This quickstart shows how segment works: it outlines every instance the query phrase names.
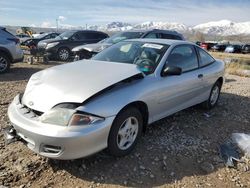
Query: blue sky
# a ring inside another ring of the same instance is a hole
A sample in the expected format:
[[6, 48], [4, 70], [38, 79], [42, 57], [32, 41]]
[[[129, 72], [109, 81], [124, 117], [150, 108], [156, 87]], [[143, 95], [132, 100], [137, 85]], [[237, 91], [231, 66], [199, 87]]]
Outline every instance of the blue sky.
[[0, 25], [50, 26], [56, 26], [56, 18], [60, 18], [60, 24], [80, 26], [99, 24], [105, 24], [114, 21], [119, 21], [131, 23], [139, 23], [147, 21], [163, 21], [184, 23], [190, 26], [205, 22], [226, 19], [238, 22], [250, 21], [250, 0], [86, 0], [16, 0], [0, 0]]

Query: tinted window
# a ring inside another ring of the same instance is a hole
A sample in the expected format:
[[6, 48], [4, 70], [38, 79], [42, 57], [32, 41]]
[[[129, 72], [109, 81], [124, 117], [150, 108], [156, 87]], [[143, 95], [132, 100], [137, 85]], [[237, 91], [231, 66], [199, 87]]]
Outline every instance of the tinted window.
[[198, 47], [198, 51], [200, 58], [200, 64], [201, 68], [203, 66], [205, 66], [213, 62], [214, 62], [214, 58], [209, 55], [208, 53], [203, 50], [199, 48]]
[[182, 40], [181, 37], [177, 36], [178, 35], [167, 34], [161, 33], [161, 38], [166, 39], [180, 40]]
[[74, 38], [72, 37], [75, 33], [75, 31], [66, 31], [64, 32], [55, 38], [58, 40], [62, 40], [60, 39], [65, 40], [66, 40], [70, 38], [70, 37]]
[[181, 45], [176, 47], [175, 47], [170, 54], [167, 60], [169, 66], [176, 66], [182, 68], [182, 70], [183, 72], [191, 70], [198, 68], [198, 61], [196, 53], [194, 47], [190, 45]]
[[81, 38], [82, 40], [95, 39], [102, 39], [107, 37], [102, 34], [93, 32], [83, 32], [85, 33], [81, 33]]
[[150, 33], [148, 34], [143, 38], [158, 38], [157, 33]]

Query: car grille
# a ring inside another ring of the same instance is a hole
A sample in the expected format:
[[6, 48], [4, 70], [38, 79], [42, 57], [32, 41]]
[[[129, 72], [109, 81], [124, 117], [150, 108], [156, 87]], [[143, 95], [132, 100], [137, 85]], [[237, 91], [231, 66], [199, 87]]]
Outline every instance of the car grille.
[[20, 104], [18, 105], [20, 113], [24, 115], [26, 117], [32, 119], [36, 119], [42, 115], [43, 113], [44, 112], [37, 111], [30, 108], [24, 105]]

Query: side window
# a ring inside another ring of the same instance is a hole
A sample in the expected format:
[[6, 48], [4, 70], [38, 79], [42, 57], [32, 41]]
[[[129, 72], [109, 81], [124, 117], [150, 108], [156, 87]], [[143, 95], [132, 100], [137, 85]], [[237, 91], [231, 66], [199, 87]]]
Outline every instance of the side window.
[[54, 33], [52, 34], [51, 34], [50, 38], [54, 38], [58, 36], [58, 35]]
[[84, 32], [80, 33], [80, 39], [83, 40], [84, 40], [99, 39], [99, 35], [95, 33], [87, 32]]
[[158, 38], [157, 33], [150, 33], [148, 34], [143, 38]]
[[181, 67], [183, 72], [192, 70], [198, 68], [198, 61], [196, 53], [194, 47], [190, 45], [180, 45], [176, 47], [175, 47], [170, 54], [167, 60], [167, 65], [172, 66]]
[[75, 33], [72, 37], [73, 41], [78, 41], [83, 40], [81, 38], [81, 34], [80, 36], [81, 33]]
[[51, 39], [51, 34], [50, 34], [46, 36], [45, 37], [44, 39]]
[[203, 50], [199, 48], [198, 49], [197, 47], [200, 58], [200, 66], [202, 67], [212, 63], [213, 61], [214, 63], [214, 58], [209, 55], [208, 53]]

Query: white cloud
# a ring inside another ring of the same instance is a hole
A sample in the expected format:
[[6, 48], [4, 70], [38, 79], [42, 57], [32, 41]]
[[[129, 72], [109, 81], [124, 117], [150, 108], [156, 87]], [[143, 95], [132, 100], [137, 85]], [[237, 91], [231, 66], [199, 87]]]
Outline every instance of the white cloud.
[[51, 22], [47, 21], [43, 21], [41, 25], [41, 27], [48, 28], [52, 27], [53, 26]]
[[67, 20], [65, 19], [67, 18], [63, 16], [59, 16], [58, 19], [58, 20], [63, 21]]

